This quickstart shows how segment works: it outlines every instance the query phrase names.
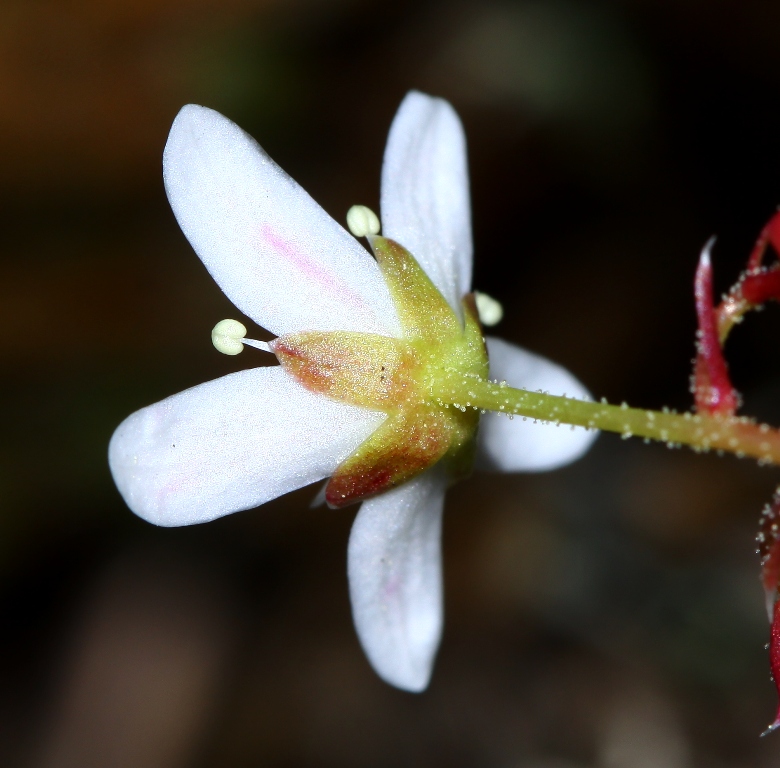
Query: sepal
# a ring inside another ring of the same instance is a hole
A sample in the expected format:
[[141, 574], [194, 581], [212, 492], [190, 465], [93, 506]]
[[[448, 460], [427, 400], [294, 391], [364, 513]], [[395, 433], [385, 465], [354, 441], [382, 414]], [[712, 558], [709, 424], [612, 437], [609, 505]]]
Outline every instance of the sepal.
[[404, 337], [424, 339], [431, 343], [446, 342], [459, 336], [462, 330], [460, 322], [453, 309], [410, 252], [393, 240], [378, 236], [372, 236], [368, 239], [391, 294], [401, 323]]
[[400, 485], [437, 463], [449, 450], [453, 441], [457, 441], [453, 424], [444, 414], [428, 409], [421, 409], [391, 416], [349, 457], [337, 468], [326, 487], [325, 498], [330, 507], [340, 508], [380, 494]]
[[359, 406], [389, 412], [402, 408], [416, 395], [415, 373], [419, 366], [414, 353], [403, 341], [379, 335], [348, 332], [304, 332], [280, 337], [269, 344], [280, 363], [294, 378], [308, 390]]

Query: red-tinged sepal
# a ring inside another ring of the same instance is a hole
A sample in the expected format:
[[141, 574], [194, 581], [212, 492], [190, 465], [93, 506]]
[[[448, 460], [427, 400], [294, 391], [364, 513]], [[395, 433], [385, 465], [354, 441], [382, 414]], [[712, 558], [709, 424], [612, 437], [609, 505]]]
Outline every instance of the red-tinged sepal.
[[442, 414], [428, 411], [393, 414], [349, 457], [336, 470], [325, 488], [325, 500], [330, 507], [340, 508], [385, 492], [412, 478], [437, 462], [445, 455], [450, 446], [452, 428]]
[[329, 506], [339, 508], [358, 502], [387, 491], [409, 480], [440, 461], [445, 462], [449, 476], [453, 482], [470, 473], [475, 453], [478, 412], [472, 409], [463, 412], [455, 409], [425, 408], [389, 416], [382, 426], [336, 469], [325, 489], [325, 499]]
[[710, 252], [713, 241], [707, 243], [702, 251], [695, 279], [695, 295], [698, 324], [698, 333], [697, 352], [692, 383], [696, 409], [706, 413], [729, 416], [735, 413], [739, 403], [739, 396], [731, 383], [726, 362], [722, 352], [716, 311], [713, 302], [713, 279]]
[[283, 368], [308, 390], [351, 404], [387, 412], [407, 407], [412, 400], [419, 400], [419, 361], [413, 349], [401, 340], [377, 335], [352, 332], [303, 332], [279, 337], [269, 344]]

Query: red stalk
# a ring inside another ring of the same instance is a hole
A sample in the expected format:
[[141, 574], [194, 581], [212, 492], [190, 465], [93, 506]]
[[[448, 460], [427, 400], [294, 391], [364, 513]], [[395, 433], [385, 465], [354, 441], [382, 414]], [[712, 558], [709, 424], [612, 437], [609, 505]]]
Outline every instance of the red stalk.
[[710, 255], [713, 240], [709, 240], [702, 251], [695, 279], [695, 297], [698, 322], [698, 348], [693, 380], [695, 403], [697, 410], [712, 414], [733, 415], [736, 411], [738, 404], [738, 396], [731, 383], [726, 362], [722, 352], [718, 331], [718, 323], [716, 311], [713, 304], [713, 292], [712, 269]]

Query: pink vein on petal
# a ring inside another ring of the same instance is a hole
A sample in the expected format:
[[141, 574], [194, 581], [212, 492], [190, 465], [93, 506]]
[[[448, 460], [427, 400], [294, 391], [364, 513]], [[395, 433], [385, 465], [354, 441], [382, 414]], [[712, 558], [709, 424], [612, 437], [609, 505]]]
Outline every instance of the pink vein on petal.
[[401, 591], [401, 580], [400, 575], [394, 570], [384, 582], [383, 589], [384, 598], [388, 600], [397, 598]]
[[267, 224], [263, 224], [261, 228], [261, 236], [274, 250], [280, 254], [309, 279], [320, 284], [327, 294], [342, 301], [362, 316], [367, 316], [376, 322], [376, 315], [360, 296], [350, 289], [341, 281], [334, 279], [333, 275], [310, 258], [296, 249], [292, 244], [285, 240]]

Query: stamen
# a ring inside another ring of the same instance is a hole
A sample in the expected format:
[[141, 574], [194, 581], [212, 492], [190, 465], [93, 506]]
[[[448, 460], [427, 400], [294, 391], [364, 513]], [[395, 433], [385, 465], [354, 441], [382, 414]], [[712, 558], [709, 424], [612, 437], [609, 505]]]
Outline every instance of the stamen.
[[351, 233], [356, 237], [363, 237], [367, 235], [377, 235], [380, 231], [380, 223], [378, 217], [370, 208], [360, 205], [354, 205], [349, 210], [346, 217], [347, 225]]
[[267, 352], [272, 352], [269, 343], [245, 338], [247, 331], [246, 327], [240, 322], [232, 319], [226, 319], [219, 322], [214, 328], [211, 335], [214, 347], [220, 352], [227, 355], [236, 355], [243, 351], [244, 344]]
[[265, 352], [274, 353], [269, 343], [262, 341], [244, 338], [240, 340], [245, 346], [249, 346]]
[[484, 293], [479, 292], [475, 292], [475, 300], [480, 322], [485, 326], [493, 326], [499, 323], [503, 317], [503, 307], [497, 300]]

